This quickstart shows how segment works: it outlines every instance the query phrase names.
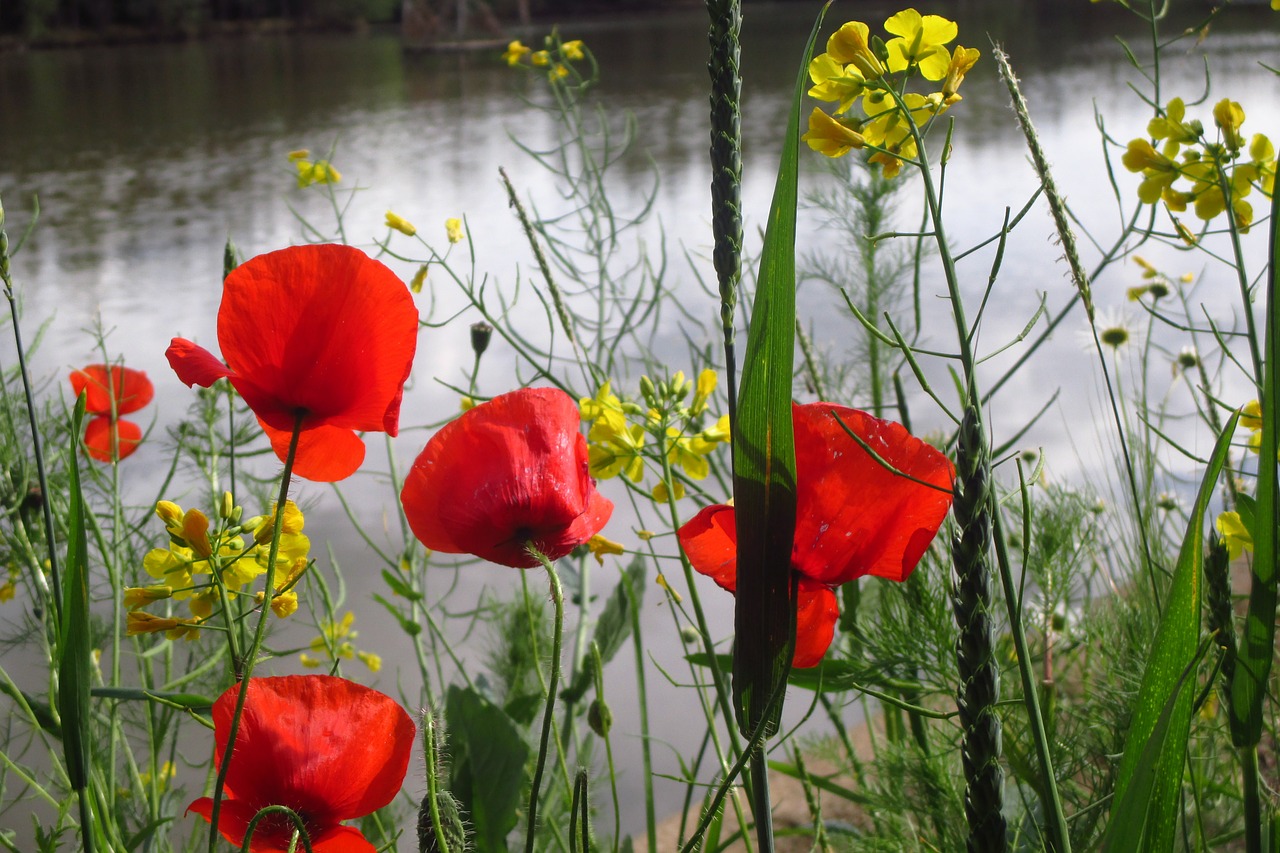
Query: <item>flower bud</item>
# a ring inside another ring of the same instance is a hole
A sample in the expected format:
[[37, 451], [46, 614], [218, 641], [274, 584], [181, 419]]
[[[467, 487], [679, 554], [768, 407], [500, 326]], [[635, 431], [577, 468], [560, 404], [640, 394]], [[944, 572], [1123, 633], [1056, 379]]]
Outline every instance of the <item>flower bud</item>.
[[473, 324], [470, 327], [471, 346], [477, 358], [478, 358], [485, 352], [489, 345], [494, 330], [492, 326], [486, 322], [481, 321]]
[[440, 827], [444, 845], [440, 844], [432, 819], [429, 799], [424, 798], [419, 811], [417, 828], [418, 828], [419, 853], [436, 853], [443, 849], [462, 852], [468, 850], [466, 833], [457, 801], [447, 790], [439, 789], [436, 795], [436, 810], [439, 816]]
[[651, 406], [658, 406], [657, 390], [652, 381], [647, 375], [641, 375], [639, 382], [640, 392], [647, 403]]
[[603, 700], [596, 698], [591, 703], [588, 710], [588, 724], [594, 733], [601, 737], [607, 737], [613, 722], [611, 710]]
[[219, 516], [224, 520], [229, 520], [231, 519], [235, 509], [234, 499], [232, 495], [229, 491], [224, 491], [219, 508]]

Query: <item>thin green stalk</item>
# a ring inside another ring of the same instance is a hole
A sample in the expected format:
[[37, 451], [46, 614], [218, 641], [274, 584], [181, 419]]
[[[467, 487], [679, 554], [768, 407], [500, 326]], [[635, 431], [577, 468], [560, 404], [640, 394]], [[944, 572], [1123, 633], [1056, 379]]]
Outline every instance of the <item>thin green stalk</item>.
[[300, 409], [296, 414], [290, 442], [284, 463], [274, 518], [274, 524], [265, 577], [265, 588], [260, 617], [256, 629], [253, 642], [247, 650], [235, 706], [228, 730], [226, 747], [216, 777], [210, 818], [209, 853], [216, 853], [217, 840], [219, 836], [218, 823], [226, 779], [234, 753], [238, 731], [247, 697], [248, 688], [258, 653], [262, 646], [274, 590], [276, 566], [290, 484], [304, 418], [307, 412]]
[[[17, 357], [31, 433], [32, 451], [35, 460], [38, 480], [41, 491], [41, 504], [46, 537], [46, 547], [50, 570], [50, 593], [47, 597], [52, 602], [55, 625], [60, 625], [62, 616], [60, 563], [55, 546], [55, 531], [40, 431], [38, 425], [32, 385], [26, 360], [25, 346], [22, 338], [17, 305], [10, 270], [9, 240], [4, 227], [4, 208], [0, 202], [0, 277], [9, 306]], [[43, 577], [34, 586], [44, 591]]]
[[564, 614], [562, 586], [552, 562], [530, 543], [527, 547], [529, 551], [542, 565], [547, 573], [554, 610], [550, 680], [546, 688], [546, 700], [539, 744], [539, 751], [532, 779], [528, 806], [525, 849], [526, 853], [533, 853], [536, 837], [538, 799], [551, 733], [555, 703], [560, 677], [560, 660]]
[[648, 853], [657, 853], [656, 842], [657, 827], [653, 783], [653, 771], [645, 665], [644, 645], [641, 634], [640, 605], [635, 591], [625, 572], [622, 578], [632, 605], [629, 609], [635, 658], [636, 686], [639, 719], [642, 768], [642, 777], [644, 781], [646, 831]]

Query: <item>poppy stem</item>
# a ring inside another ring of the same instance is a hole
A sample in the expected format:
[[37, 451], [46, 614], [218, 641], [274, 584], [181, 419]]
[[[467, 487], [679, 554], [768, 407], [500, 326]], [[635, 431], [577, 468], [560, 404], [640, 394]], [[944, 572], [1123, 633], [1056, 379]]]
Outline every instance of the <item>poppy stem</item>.
[[283, 527], [284, 512], [304, 418], [307, 412], [300, 409], [295, 414], [295, 420], [285, 461], [274, 516], [274, 524], [265, 577], [265, 587], [260, 616], [253, 639], [237, 669], [243, 667], [235, 706], [228, 730], [226, 746], [219, 765], [213, 794], [210, 821], [209, 853], [215, 853], [218, 834], [218, 821], [224, 789], [247, 696], [248, 687], [256, 659], [265, 637], [266, 625], [274, 591], [276, 564]]
[[554, 609], [553, 638], [551, 657], [551, 669], [546, 691], [546, 701], [538, 754], [529, 797], [525, 853], [533, 853], [536, 833], [536, 820], [539, 791], [548, 751], [556, 696], [560, 678], [561, 650], [564, 612], [562, 587], [553, 563], [529, 542], [526, 546], [529, 553], [538, 560], [547, 572]]

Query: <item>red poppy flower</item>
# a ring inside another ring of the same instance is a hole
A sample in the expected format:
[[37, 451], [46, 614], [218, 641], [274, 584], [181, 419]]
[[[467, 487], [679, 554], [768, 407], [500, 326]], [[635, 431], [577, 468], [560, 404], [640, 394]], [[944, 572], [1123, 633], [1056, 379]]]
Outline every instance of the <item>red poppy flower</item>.
[[580, 416], [577, 404], [564, 392], [551, 388], [527, 388], [508, 393], [473, 408], [439, 430], [426, 445], [406, 477], [401, 496], [406, 516], [416, 536], [430, 549], [445, 553], [469, 553], [498, 564], [528, 569], [539, 564], [525, 549], [529, 543], [553, 561], [563, 556], [601, 530], [612, 514], [613, 503], [599, 494], [588, 471], [588, 446], [579, 429]]
[[113, 462], [113, 433], [119, 460], [129, 456], [137, 449], [142, 437], [141, 427], [118, 416], [139, 410], [148, 404], [154, 396], [154, 388], [144, 372], [120, 366], [96, 364], [71, 372], [70, 381], [75, 395], [86, 394], [86, 414], [97, 415], [87, 425], [84, 438], [86, 449], [93, 458], [106, 462]]
[[175, 337], [165, 355], [184, 384], [207, 386], [226, 376], [256, 415], [278, 456], [284, 460], [298, 414], [304, 417], [293, 473], [315, 481], [337, 481], [353, 474], [363, 461], [366, 448], [356, 431], [381, 431], [396, 436], [403, 386], [412, 366], [419, 320], [409, 290], [392, 271], [355, 248], [338, 245], [306, 245], [260, 255], [237, 267], [226, 279], [218, 319], [218, 338], [226, 366], [208, 351], [187, 340]]
[[[315, 853], [374, 853], [375, 848], [357, 828], [341, 825], [342, 821], [362, 817], [388, 804], [400, 791], [414, 747], [415, 727], [407, 713], [391, 697], [342, 678], [321, 675], [255, 678], [250, 682], [219, 814], [219, 832], [239, 849], [253, 816], [266, 806], [288, 806], [304, 820]], [[272, 813], [257, 824], [249, 849], [255, 853], [285, 853], [296, 824], [283, 816]], [[221, 767], [239, 687], [231, 687], [214, 703], [215, 765]], [[186, 809], [211, 821], [213, 798], [201, 797]]]
[[[911, 573], [934, 537], [950, 507], [953, 466], [944, 455], [908, 433], [900, 424], [884, 421], [860, 411], [827, 403], [793, 405], [796, 458], [797, 518], [790, 567], [799, 574], [796, 646], [792, 664], [798, 667], [817, 666], [833, 638], [838, 611], [834, 587], [867, 574], [901, 582]], [[736, 587], [736, 527], [733, 507], [723, 505], [707, 506], [678, 530], [678, 538], [693, 567], [732, 593]], [[938, 488], [931, 488], [889, 471], [846, 434], [841, 422], [898, 471]]]

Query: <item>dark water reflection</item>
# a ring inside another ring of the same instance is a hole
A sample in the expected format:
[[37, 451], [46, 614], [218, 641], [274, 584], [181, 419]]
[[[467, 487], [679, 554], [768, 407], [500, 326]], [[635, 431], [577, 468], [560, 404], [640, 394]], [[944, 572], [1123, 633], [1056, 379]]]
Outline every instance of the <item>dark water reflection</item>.
[[[548, 213], [557, 209], [557, 187], [511, 141], [542, 145], [552, 134], [545, 115], [520, 99], [545, 96], [538, 79], [522, 80], [491, 55], [406, 54], [393, 34], [357, 37], [316, 35], [0, 55], [0, 186], [13, 236], [22, 232], [27, 197], [39, 195], [42, 221], [13, 266], [25, 298], [27, 325], [56, 317], [34, 366], [38, 374], [62, 377], [69, 367], [97, 359], [87, 329], [101, 318], [111, 350], [156, 380], [159, 427], [176, 421], [190, 397], [163, 362], [163, 347], [175, 333], [213, 344], [223, 242], [230, 236], [250, 255], [301, 240], [290, 205], [317, 222], [328, 221], [319, 197], [296, 195], [286, 152], [304, 146], [321, 153], [333, 144], [345, 186], [361, 185], [346, 218], [350, 239], [366, 247], [383, 235], [382, 212], [393, 208], [442, 245], [444, 218], [466, 214], [475, 237], [479, 272], [509, 287], [531, 264], [495, 174], [505, 164], [522, 192]], [[1116, 221], [1094, 122], [1095, 107], [1120, 140], [1142, 134], [1150, 111], [1126, 88], [1136, 75], [1111, 37], [1118, 27], [1139, 45], [1141, 34], [1106, 4], [944, 4], [925, 9], [959, 19], [962, 43], [982, 47], [985, 58], [964, 84], [947, 187], [953, 241], [963, 247], [991, 236], [1008, 204], [1018, 209], [1036, 186], [988, 51], [989, 38], [1007, 46], [1060, 181], [1084, 223], [1105, 233]], [[644, 233], [650, 253], [667, 234], [668, 287], [709, 323], [716, 309], [697, 286], [697, 273], [708, 279], [706, 36], [701, 11], [625, 21], [563, 26], [565, 37], [587, 39], [602, 64], [601, 94], [611, 115], [634, 114], [641, 149], [611, 173], [611, 199], [620, 210], [634, 210], [659, 174], [655, 225]], [[747, 233], [762, 224], [772, 188], [788, 96], [814, 9], [800, 4], [747, 8], [743, 44]], [[1024, 443], [1048, 447], [1060, 477], [1088, 470], [1075, 453], [1094, 454], [1089, 423], [1101, 411], [1074, 331], [1063, 331], [1042, 352], [1044, 369], [1020, 375], [993, 416], [998, 437], [1010, 434], [1060, 386], [1066, 401]], [[1248, 110], [1247, 131], [1280, 136], [1276, 78], [1256, 66], [1280, 55], [1275, 14], [1244, 9], [1206, 43], [1218, 97], [1231, 96]], [[990, 347], [1022, 328], [1046, 292], [1051, 310], [1071, 296], [1043, 213], [1036, 211], [1010, 244], [996, 304], [983, 332]], [[397, 455], [407, 461], [425, 439], [418, 426], [453, 412], [457, 400], [429, 378], [462, 383], [471, 359], [464, 324], [424, 334]], [[301, 495], [317, 507], [308, 524], [315, 541], [330, 540], [346, 572], [364, 641], [380, 652], [398, 647], [399, 636], [367, 601], [376, 585], [370, 559], [326, 489], [303, 483]], [[622, 742], [626, 802], [638, 802], [639, 768], [628, 650], [610, 673]], [[853, 329], [829, 291], [802, 289], [801, 312], [813, 320], [819, 343], [840, 356]], [[695, 747], [682, 715], [698, 712], [685, 692], [655, 702], [657, 736], [684, 755]], [[676, 662], [681, 649], [669, 613], [655, 602], [645, 614], [649, 650], [660, 661]], [[349, 485], [362, 521], [377, 533], [391, 498], [373, 477]], [[1166, 67], [1166, 91], [1193, 99], [1202, 87], [1203, 62], [1190, 54]], [[132, 459], [136, 500], [148, 498], [165, 455], [158, 441]], [[481, 375], [485, 390], [496, 393], [511, 385], [512, 357], [495, 346]], [[657, 335], [674, 368], [686, 367], [684, 325], [672, 320]], [[897, 9], [876, 2], [834, 9], [834, 24], [853, 16], [877, 24]], [[463, 583], [473, 600], [480, 585], [506, 587], [512, 575], [484, 566]], [[1100, 304], [1121, 304], [1128, 279], [1119, 272], [1099, 282]], [[929, 328], [948, 328], [936, 281], [927, 281]], [[961, 267], [976, 297], [986, 280], [989, 252]], [[439, 318], [462, 306], [457, 293], [437, 292]], [[730, 623], [727, 598], [714, 597], [717, 625]], [[801, 241], [807, 250], [827, 239], [810, 225]], [[907, 201], [899, 224], [907, 231], [919, 210]], [[676, 772], [671, 753], [659, 747], [660, 770]], [[623, 828], [638, 829], [643, 815], [628, 808]], [[612, 586], [613, 572], [598, 571], [597, 590]], [[12, 344], [0, 344], [0, 364], [10, 364]], [[1179, 272], [1202, 263], [1184, 258], [1171, 262]], [[993, 377], [1010, 362], [1002, 358], [987, 368]], [[660, 807], [675, 807], [673, 784]]]

